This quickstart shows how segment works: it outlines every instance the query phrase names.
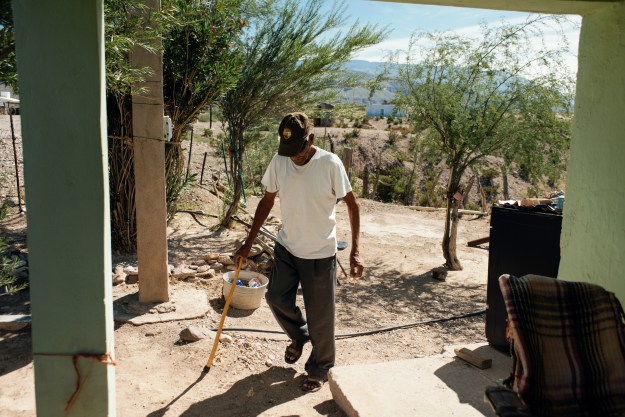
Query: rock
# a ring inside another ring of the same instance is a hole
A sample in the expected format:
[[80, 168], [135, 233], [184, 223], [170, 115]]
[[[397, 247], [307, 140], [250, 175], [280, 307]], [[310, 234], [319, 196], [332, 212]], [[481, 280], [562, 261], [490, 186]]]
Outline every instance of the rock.
[[192, 262], [192, 264], [199, 267], [205, 266], [209, 263], [204, 259], [199, 259], [201, 260], [196, 260]]
[[212, 261], [217, 261], [220, 255], [219, 253], [210, 253], [206, 255], [204, 259], [208, 262], [210, 263]]
[[115, 276], [116, 275], [120, 275], [124, 273], [124, 269], [123, 265], [119, 264], [121, 265], [116, 265], [113, 272]]
[[196, 265], [189, 265], [188, 268], [192, 270], [197, 271], [199, 267]]
[[174, 269], [171, 274], [172, 277], [178, 280], [184, 280], [187, 278], [195, 276], [196, 271], [190, 268], [186, 265], [179, 265], [174, 268]]
[[434, 268], [432, 271], [432, 275], [434, 279], [441, 281], [445, 281], [447, 277], [447, 270], [444, 268]]
[[255, 394], [253, 387], [250, 387], [250, 388], [247, 393], [246, 396], [248, 399], [252, 398]]
[[246, 265], [246, 269], [252, 271], [256, 271], [257, 269], [257, 264], [253, 261], [251, 259], [247, 259]]
[[14, 269], [11, 273], [13, 276], [19, 279], [28, 279], [29, 275], [29, 270], [27, 266], [21, 266], [21, 267]]
[[150, 313], [158, 313], [160, 314], [172, 312], [176, 311], [176, 307], [173, 302], [170, 302], [166, 303], [160, 304], [151, 309], [150, 308]]
[[215, 336], [214, 332], [207, 328], [196, 326], [190, 326], [181, 331], [179, 335], [181, 340], [188, 342], [194, 342], [203, 339], [214, 338]]
[[126, 277], [126, 275], [122, 272], [121, 274], [117, 274], [113, 275], [112, 280], [113, 285], [115, 286], [125, 283]]
[[229, 344], [233, 342], [233, 337], [229, 335], [225, 334], [221, 334], [220, 339], [220, 343]]
[[266, 253], [263, 253], [258, 256], [257, 262], [271, 261], [271, 257]]
[[230, 256], [226, 254], [220, 254], [217, 260], [220, 263], [227, 266], [228, 265], [234, 265], [234, 262]]
[[216, 271], [220, 271], [223, 270], [224, 266], [224, 265], [218, 262], [215, 263], [211, 265], [212, 266], [210, 267]]
[[128, 266], [124, 268], [123, 271], [126, 275], [138, 275], [138, 268], [133, 266]]
[[226, 265], [225, 268], [227, 271], [235, 271], [237, 270], [237, 266], [233, 264], [231, 265]]
[[192, 283], [197, 283], [201, 280], [199, 278], [195, 276], [191, 276], [184, 279], [185, 282]]
[[197, 273], [202, 273], [206, 272], [211, 269], [210, 268], [207, 264], [197, 267]]
[[139, 276], [137, 275], [127, 275], [125, 279], [126, 284], [130, 285], [137, 284], [139, 280]]
[[266, 358], [265, 365], [268, 367], [272, 367], [273, 365], [272, 360], [268, 358], [267, 360]]
[[204, 272], [196, 274], [196, 277], [201, 278], [211, 278], [215, 277], [216, 273], [216, 271], [212, 269], [209, 269], [205, 272]]

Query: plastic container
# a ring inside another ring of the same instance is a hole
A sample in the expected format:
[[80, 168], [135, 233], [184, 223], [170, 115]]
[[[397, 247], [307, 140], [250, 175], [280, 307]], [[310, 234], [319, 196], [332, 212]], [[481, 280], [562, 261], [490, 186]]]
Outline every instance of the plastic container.
[[[252, 310], [259, 307], [266, 290], [269, 279], [265, 276], [259, 273], [251, 271], [240, 271], [239, 275], [239, 279], [247, 282], [256, 276], [261, 282], [261, 286], [259, 287], [236, 286], [231, 301], [230, 306], [239, 309], [248, 310]], [[223, 274], [223, 296], [227, 299], [232, 283], [229, 281], [232, 281], [236, 275], [236, 271], [231, 271]]]

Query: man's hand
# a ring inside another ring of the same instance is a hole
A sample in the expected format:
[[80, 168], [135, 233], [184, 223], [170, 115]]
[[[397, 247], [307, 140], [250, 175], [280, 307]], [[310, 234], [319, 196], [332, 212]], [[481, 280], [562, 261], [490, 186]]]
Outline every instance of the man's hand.
[[233, 254], [233, 258], [236, 265], [240, 264], [239, 263], [239, 261], [242, 257], [242, 264], [245, 264], [248, 256], [251, 250], [252, 245], [250, 243], [248, 246], [247, 241]]
[[351, 252], [350, 257], [350, 276], [354, 278], [361, 278], [363, 274], [364, 268], [364, 266], [362, 262], [358, 253]]

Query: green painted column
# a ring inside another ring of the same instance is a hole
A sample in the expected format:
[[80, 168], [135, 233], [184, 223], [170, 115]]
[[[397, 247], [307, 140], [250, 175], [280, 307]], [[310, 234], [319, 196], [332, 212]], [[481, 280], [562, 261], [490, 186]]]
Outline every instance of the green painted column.
[[115, 416], [114, 368], [103, 355], [113, 353], [113, 333], [109, 209], [107, 163], [102, 0], [13, 0], [20, 91], [24, 153], [33, 343], [37, 416]]
[[562, 238], [562, 255], [559, 273], [561, 279], [596, 283], [615, 293], [621, 301], [625, 303], [625, 280], [624, 276], [625, 246], [625, 191], [623, 185], [625, 177], [625, 7], [622, 2], [584, 15], [580, 34], [579, 61], [575, 114], [567, 179], [567, 189], [564, 210]]

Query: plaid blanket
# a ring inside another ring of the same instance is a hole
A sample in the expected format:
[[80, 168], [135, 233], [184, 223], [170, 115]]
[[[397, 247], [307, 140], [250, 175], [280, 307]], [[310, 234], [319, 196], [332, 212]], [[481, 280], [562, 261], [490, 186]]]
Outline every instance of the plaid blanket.
[[564, 281], [540, 276], [528, 275], [520, 278], [504, 275], [499, 280], [507, 311], [515, 361], [514, 380], [518, 394], [534, 413], [540, 416], [625, 416], [625, 330], [623, 322], [623, 311], [618, 300], [613, 294], [594, 284]]

